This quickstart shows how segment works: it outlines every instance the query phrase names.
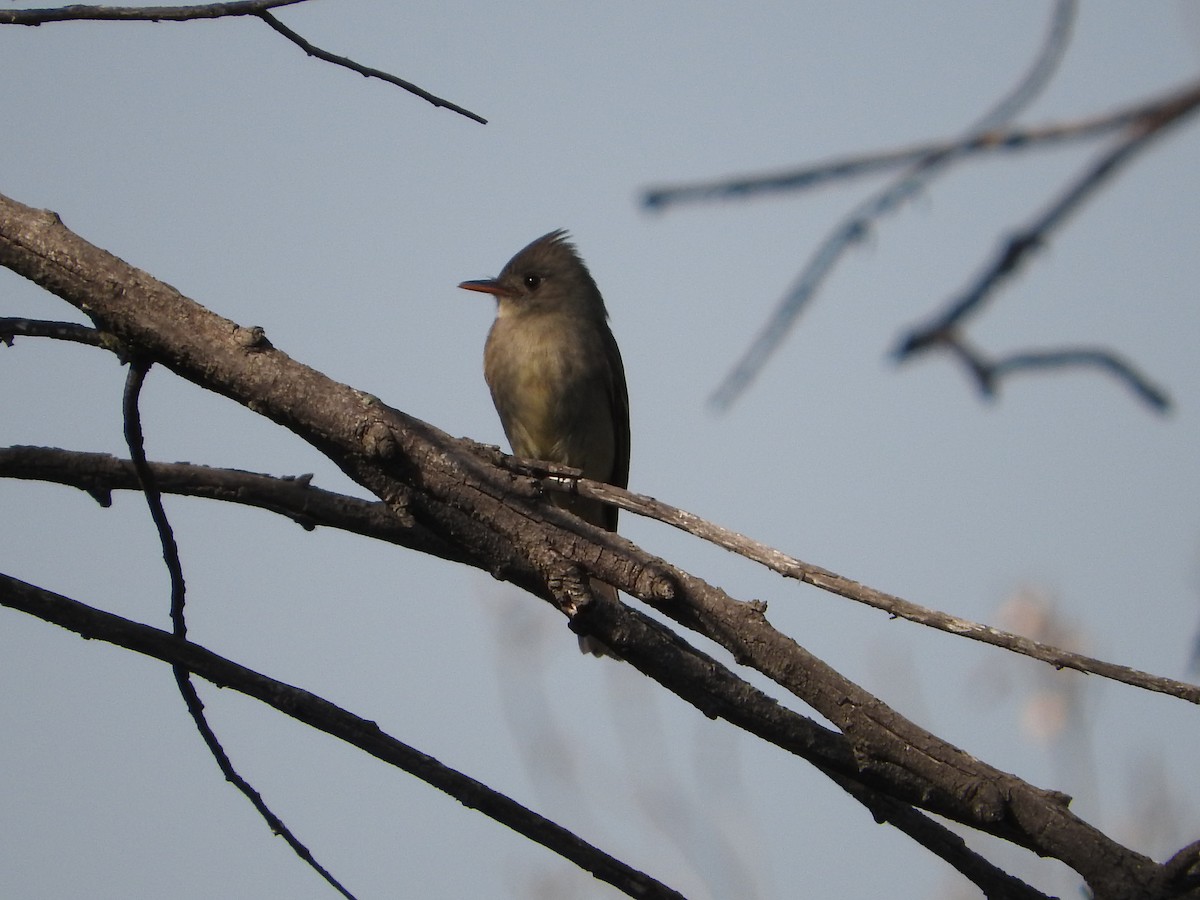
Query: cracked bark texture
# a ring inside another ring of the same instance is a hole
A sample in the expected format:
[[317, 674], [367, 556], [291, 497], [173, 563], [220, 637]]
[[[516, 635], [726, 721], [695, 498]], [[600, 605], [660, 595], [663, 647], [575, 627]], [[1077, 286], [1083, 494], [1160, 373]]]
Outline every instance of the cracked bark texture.
[[[172, 288], [71, 233], [55, 215], [0, 197], [0, 262], [87, 314], [121, 354], [150, 360], [205, 389], [217, 392], [281, 425], [314, 446], [391, 508], [406, 546], [480, 568], [552, 602], [572, 619], [572, 629], [594, 634], [631, 664], [713, 717], [720, 716], [809, 760], [853, 793], [932, 812], [1065, 862], [1087, 882], [1095, 897], [1116, 900], [1200, 896], [1200, 888], [1177, 872], [1121, 845], [1069, 812], [1068, 799], [993, 768], [913, 724], [770, 626], [761, 603], [742, 602], [614, 534], [589, 526], [545, 500], [538, 479], [499, 464], [500, 455], [398, 411], [287, 356], [260, 328], [242, 326], [209, 311]], [[608, 583], [724, 647], [738, 664], [756, 668], [835, 724], [833, 732], [775, 702], [679, 636], [623, 602], [609, 602], [587, 590], [589, 576]]]

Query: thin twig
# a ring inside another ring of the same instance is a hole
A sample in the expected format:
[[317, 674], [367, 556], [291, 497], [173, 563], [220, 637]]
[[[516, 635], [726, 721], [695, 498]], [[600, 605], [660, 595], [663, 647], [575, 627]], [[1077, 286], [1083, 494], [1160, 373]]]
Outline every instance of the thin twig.
[[1135, 366], [1115, 352], [1104, 348], [1065, 348], [1018, 352], [992, 360], [966, 341], [957, 330], [939, 335], [938, 344], [955, 355], [975, 379], [981, 393], [986, 397], [993, 397], [998, 393], [1000, 380], [1017, 372], [1053, 369], [1095, 369], [1109, 374], [1129, 387], [1140, 399], [1157, 412], [1166, 413], [1172, 409], [1172, 402], [1168, 393], [1153, 382]]
[[[130, 360], [123, 401], [125, 435], [134, 467], [159, 537], [164, 560], [170, 575], [171, 591], [170, 615], [173, 637], [185, 642], [187, 634], [185, 611], [186, 589], [177, 544], [165, 512], [152, 468], [147, 464], [138, 401], [149, 363], [140, 359]], [[310, 851], [268, 806], [258, 791], [238, 773], [205, 716], [203, 704], [185, 666], [176, 663], [171, 666], [177, 686], [197, 729], [227, 781], [234, 785], [251, 803], [275, 834], [281, 836], [297, 855], [345, 898], [356, 899], [331, 873], [318, 863]]]
[[141, 358], [130, 360], [122, 402], [124, 429], [127, 446], [161, 544], [163, 558], [169, 574], [171, 587], [170, 616], [174, 634], [181, 639], [186, 638], [186, 622], [185, 615], [186, 587], [177, 545], [156, 484], [153, 471], [148, 465], [145, 453], [139, 406], [139, 396], [151, 363]]
[[338, 56], [313, 45], [297, 33], [286, 26], [268, 12], [263, 11], [256, 15], [278, 33], [301, 48], [309, 55], [330, 63], [347, 68], [364, 76], [377, 78], [397, 86], [427, 101], [436, 107], [445, 108], [483, 124], [488, 124], [486, 119], [458, 105], [430, 93], [412, 83], [383, 71], [357, 63], [345, 57]]
[[95, 328], [76, 323], [32, 319], [17, 317], [0, 317], [0, 344], [11, 347], [15, 336], [49, 338], [101, 347], [105, 345], [106, 335]]
[[279, 21], [269, 10], [299, 3], [306, 0], [240, 0], [240, 2], [217, 3], [177, 7], [114, 7], [79, 5], [58, 8], [0, 11], [0, 25], [9, 24], [36, 26], [47, 23], [67, 21], [185, 21], [242, 16], [253, 16], [261, 19], [278, 33], [313, 57], [395, 85], [427, 101], [436, 107], [447, 109], [483, 124], [488, 121], [477, 114], [427, 91], [412, 83], [383, 71], [365, 66], [345, 57], [338, 56], [315, 46]]

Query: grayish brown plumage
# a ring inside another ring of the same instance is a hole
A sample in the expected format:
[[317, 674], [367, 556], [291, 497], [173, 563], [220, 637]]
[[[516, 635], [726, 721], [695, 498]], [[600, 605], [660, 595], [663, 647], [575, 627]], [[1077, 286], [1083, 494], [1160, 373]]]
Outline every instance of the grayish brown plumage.
[[[626, 488], [628, 482], [630, 447], [628, 398], [622, 359], [608, 324], [604, 302], [596, 284], [564, 231], [554, 231], [533, 241], [510, 260], [496, 278], [460, 283], [461, 288], [493, 294], [497, 302], [497, 315], [484, 348], [484, 373], [513, 454], [579, 468], [586, 477]], [[616, 531], [617, 509], [576, 495], [554, 494], [555, 503], [594, 525]], [[594, 581], [593, 588], [616, 594], [610, 586]]]

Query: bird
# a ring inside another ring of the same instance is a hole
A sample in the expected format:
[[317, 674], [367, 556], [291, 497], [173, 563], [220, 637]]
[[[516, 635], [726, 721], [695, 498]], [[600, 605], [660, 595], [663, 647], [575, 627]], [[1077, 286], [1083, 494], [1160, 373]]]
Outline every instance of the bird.
[[[629, 399], [623, 363], [600, 291], [565, 229], [542, 235], [515, 254], [495, 278], [460, 282], [459, 288], [494, 295], [497, 313], [484, 346], [484, 375], [505, 434], [515, 455], [580, 469], [584, 477], [624, 488], [628, 486], [630, 451]], [[594, 526], [616, 532], [618, 508], [578, 495], [555, 493], [551, 501]], [[580, 635], [580, 649], [594, 655], [612, 655], [597, 639]], [[616, 589], [592, 578], [591, 589], [615, 601]]]

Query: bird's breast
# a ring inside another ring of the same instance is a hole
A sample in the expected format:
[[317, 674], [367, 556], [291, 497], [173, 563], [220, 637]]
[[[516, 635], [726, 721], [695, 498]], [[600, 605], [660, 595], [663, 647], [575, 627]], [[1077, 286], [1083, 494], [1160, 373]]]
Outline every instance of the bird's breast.
[[496, 319], [485, 347], [485, 377], [514, 454], [582, 468], [589, 477], [609, 478], [615, 448], [608, 385], [609, 376], [602, 335], [592, 333], [596, 325], [562, 316], [509, 316]]

